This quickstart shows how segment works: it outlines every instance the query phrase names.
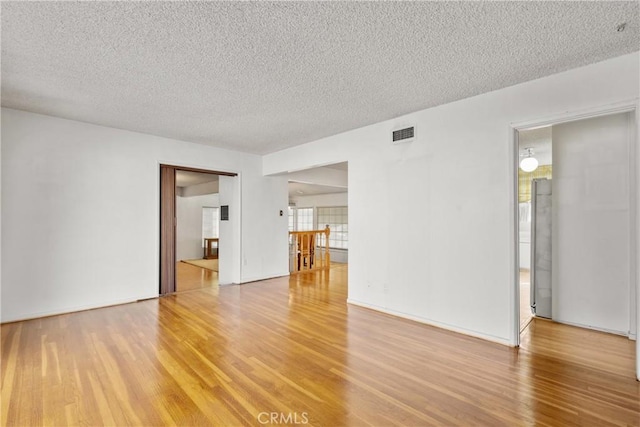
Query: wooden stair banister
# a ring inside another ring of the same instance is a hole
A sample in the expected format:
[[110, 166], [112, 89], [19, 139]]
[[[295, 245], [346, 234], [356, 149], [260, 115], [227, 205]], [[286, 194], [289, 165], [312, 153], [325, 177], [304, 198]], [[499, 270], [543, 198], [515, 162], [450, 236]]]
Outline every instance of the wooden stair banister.
[[[290, 259], [290, 273], [295, 274], [301, 272], [314, 271], [328, 269], [330, 265], [329, 238], [331, 228], [327, 227], [323, 230], [295, 231], [289, 231]], [[323, 243], [320, 247], [319, 243]]]

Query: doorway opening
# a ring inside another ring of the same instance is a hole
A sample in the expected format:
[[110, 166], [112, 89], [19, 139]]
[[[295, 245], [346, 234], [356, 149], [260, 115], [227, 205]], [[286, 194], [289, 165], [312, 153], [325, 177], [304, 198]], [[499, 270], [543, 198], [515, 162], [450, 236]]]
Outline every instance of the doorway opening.
[[179, 292], [218, 285], [219, 262], [219, 212], [220, 208], [219, 197], [219, 176], [215, 174], [188, 171], [176, 170], [176, 291]]
[[[288, 213], [289, 219], [289, 260], [292, 284], [298, 283], [306, 274], [318, 274], [321, 283], [329, 283], [331, 277], [337, 283], [347, 283], [349, 246], [348, 169], [348, 161], [294, 172], [288, 173], [289, 203]], [[326, 233], [328, 227], [328, 239]], [[306, 239], [307, 234], [310, 238]]]
[[159, 294], [164, 295], [180, 291], [196, 289], [208, 286], [218, 285], [220, 268], [220, 209], [220, 176], [237, 176], [237, 174], [168, 165], [160, 165], [160, 279]]
[[626, 107], [577, 117], [565, 117], [552, 121], [514, 128], [517, 180], [516, 192], [517, 208], [515, 216], [516, 286], [515, 316], [516, 344], [520, 344], [520, 337], [530, 320], [540, 318], [635, 339], [637, 331], [637, 236], [635, 107]]
[[[551, 235], [547, 216], [550, 212], [548, 188], [544, 188], [552, 178], [552, 126], [546, 126], [535, 129], [526, 129], [518, 132], [518, 151], [519, 155], [518, 174], [518, 224], [519, 246], [519, 285], [520, 297], [519, 306], [520, 310], [519, 323], [520, 333], [526, 328], [536, 312], [536, 289], [540, 294], [541, 283], [550, 284], [551, 278], [551, 254], [549, 250]], [[538, 316], [546, 316], [542, 302], [537, 311]], [[531, 285], [532, 278], [536, 280], [538, 285], [535, 290]], [[532, 277], [537, 270], [538, 277]], [[538, 267], [532, 268], [537, 261]]]

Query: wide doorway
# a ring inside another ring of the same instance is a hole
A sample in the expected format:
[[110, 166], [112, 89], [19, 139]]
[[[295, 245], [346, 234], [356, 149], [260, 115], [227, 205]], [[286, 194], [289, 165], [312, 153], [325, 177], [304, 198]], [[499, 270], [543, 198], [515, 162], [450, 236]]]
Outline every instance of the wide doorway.
[[180, 292], [214, 286], [218, 286], [220, 241], [219, 238], [220, 212], [219, 189], [219, 176], [215, 174], [176, 170], [176, 291]]
[[347, 283], [349, 248], [348, 166], [348, 162], [342, 162], [289, 173], [289, 189], [288, 227], [289, 231], [289, 266], [292, 290], [306, 285], [311, 277], [325, 285], [333, 283]]
[[219, 285], [220, 267], [233, 255], [222, 248], [225, 243], [230, 247], [233, 242], [228, 238], [234, 235], [228, 232], [230, 228], [229, 207], [224, 201], [230, 198], [221, 193], [233, 191], [233, 185], [227, 185], [237, 174], [167, 165], [161, 165], [160, 170], [160, 287], [159, 291], [161, 295]]
[[629, 337], [636, 339], [636, 266], [635, 149], [634, 112], [622, 112], [527, 129], [518, 129], [518, 278], [519, 305], [518, 328], [521, 333], [532, 317]]

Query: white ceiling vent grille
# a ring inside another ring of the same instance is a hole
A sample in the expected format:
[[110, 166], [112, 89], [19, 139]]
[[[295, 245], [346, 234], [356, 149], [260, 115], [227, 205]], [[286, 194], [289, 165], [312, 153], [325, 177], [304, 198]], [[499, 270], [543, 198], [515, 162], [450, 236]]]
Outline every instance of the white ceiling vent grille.
[[392, 143], [395, 144], [413, 141], [415, 137], [415, 129], [412, 125], [412, 127], [408, 127], [403, 129], [392, 131]]

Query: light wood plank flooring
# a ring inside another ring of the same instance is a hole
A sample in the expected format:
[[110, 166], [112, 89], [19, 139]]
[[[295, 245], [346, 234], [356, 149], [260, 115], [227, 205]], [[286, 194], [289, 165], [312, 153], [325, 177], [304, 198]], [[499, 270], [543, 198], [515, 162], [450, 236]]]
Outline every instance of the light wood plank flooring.
[[346, 266], [336, 266], [329, 272], [304, 274], [238, 286], [210, 287], [143, 302], [2, 325], [2, 424], [25, 426], [48, 425], [190, 425], [262, 425], [272, 421], [324, 426], [453, 425], [511, 426], [518, 425], [640, 425], [640, 384], [634, 380], [634, 344], [625, 338], [534, 320], [523, 336], [521, 349], [514, 349], [346, 304]]
[[183, 262], [176, 262], [176, 291], [179, 292], [218, 286], [218, 272], [199, 267], [194, 265]]
[[520, 330], [521, 332], [527, 327], [533, 316], [531, 312], [530, 299], [530, 274], [529, 270], [522, 270], [521, 268], [520, 273], [519, 283], [520, 287]]

